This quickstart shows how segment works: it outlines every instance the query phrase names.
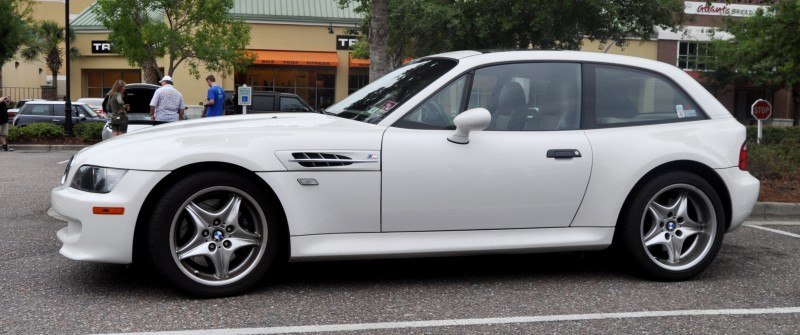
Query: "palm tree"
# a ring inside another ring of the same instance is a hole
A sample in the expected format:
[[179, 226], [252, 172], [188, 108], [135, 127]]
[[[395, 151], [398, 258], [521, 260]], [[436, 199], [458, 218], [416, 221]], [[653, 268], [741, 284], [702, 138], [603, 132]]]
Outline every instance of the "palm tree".
[[[65, 29], [57, 23], [53, 21], [41, 21], [35, 25], [32, 32], [33, 36], [29, 44], [25, 46], [21, 52], [22, 57], [27, 61], [34, 61], [43, 55], [45, 64], [51, 72], [53, 77], [53, 87], [57, 88], [57, 77], [60, 69], [63, 65], [63, 59], [62, 54], [64, 50], [62, 45], [65, 41]], [[70, 54], [70, 58], [78, 57], [79, 55], [77, 48], [71, 47]], [[75, 36], [74, 31], [70, 30], [69, 34], [70, 42], [75, 41]]]

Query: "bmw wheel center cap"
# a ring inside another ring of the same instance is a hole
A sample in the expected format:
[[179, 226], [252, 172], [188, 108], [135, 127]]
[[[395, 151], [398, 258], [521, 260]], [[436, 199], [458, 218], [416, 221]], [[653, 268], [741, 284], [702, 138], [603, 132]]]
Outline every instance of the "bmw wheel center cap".
[[220, 230], [216, 230], [212, 233], [212, 237], [214, 241], [221, 241], [224, 237], [224, 233]]

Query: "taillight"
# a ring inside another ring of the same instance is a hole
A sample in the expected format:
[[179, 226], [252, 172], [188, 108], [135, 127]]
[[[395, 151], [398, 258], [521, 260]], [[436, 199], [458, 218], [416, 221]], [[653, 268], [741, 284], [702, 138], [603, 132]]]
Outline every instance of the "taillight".
[[739, 159], [739, 163], [738, 165], [740, 170], [744, 171], [748, 168], [747, 167], [748, 149], [747, 142], [743, 143], [740, 150]]

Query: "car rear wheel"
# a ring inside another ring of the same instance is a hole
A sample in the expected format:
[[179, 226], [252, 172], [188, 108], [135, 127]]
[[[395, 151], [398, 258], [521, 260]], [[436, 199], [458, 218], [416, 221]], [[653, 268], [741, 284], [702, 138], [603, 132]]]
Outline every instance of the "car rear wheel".
[[646, 276], [661, 280], [687, 280], [697, 275], [710, 265], [722, 245], [726, 221], [719, 196], [713, 187], [706, 181], [697, 175], [686, 172], [672, 172], [652, 179], [635, 195], [623, 217], [619, 233], [624, 249]]
[[200, 296], [211, 297], [237, 294], [250, 287], [263, 277], [275, 258], [278, 241], [275, 222], [269, 210], [267, 198], [259, 188], [242, 176], [226, 172], [203, 172], [185, 177], [172, 186], [156, 204], [148, 232], [148, 247], [153, 266], [171, 282], [186, 292]]

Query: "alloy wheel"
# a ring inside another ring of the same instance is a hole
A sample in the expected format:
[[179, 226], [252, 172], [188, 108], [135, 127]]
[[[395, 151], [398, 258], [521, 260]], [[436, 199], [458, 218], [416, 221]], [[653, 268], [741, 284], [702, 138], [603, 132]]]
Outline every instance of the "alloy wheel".
[[640, 229], [641, 242], [647, 254], [658, 266], [671, 271], [680, 271], [690, 268], [703, 260], [709, 253], [714, 243], [717, 221], [716, 212], [710, 199], [705, 193], [696, 187], [688, 184], [675, 184], [663, 188], [652, 197], [642, 215]]
[[246, 276], [255, 269], [264, 255], [267, 244], [267, 221], [263, 211], [256, 201], [246, 193], [233, 187], [219, 186], [201, 190], [188, 198], [174, 217], [170, 231], [170, 246], [173, 258], [181, 271], [189, 278], [204, 285], [219, 286], [233, 283]]

